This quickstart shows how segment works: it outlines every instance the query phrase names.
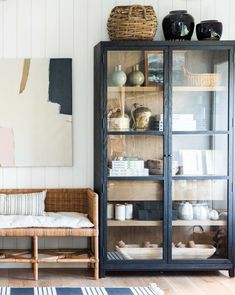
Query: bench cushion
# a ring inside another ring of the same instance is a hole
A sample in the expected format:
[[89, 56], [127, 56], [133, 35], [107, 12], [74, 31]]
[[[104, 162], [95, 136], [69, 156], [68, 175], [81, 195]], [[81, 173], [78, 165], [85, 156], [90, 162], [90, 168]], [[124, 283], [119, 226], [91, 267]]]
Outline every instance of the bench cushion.
[[81, 213], [69, 212], [46, 212], [44, 216], [19, 215], [0, 215], [0, 228], [4, 229], [17, 228], [74, 228], [90, 228], [94, 226], [87, 217], [86, 214]]

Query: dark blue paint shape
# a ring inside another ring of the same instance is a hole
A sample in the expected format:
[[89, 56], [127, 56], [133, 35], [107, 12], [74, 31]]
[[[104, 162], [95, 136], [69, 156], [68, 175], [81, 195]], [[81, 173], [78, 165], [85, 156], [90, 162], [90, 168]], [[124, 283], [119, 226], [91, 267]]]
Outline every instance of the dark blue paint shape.
[[130, 290], [132, 289], [126, 288], [105, 288], [106, 292], [107, 290], [108, 295], [133, 295], [132, 291]]
[[34, 289], [32, 288], [11, 288], [11, 290], [10, 295], [34, 295]]
[[50, 59], [49, 70], [49, 101], [60, 104], [61, 108], [59, 113], [65, 114], [72, 115], [72, 59], [57, 58], [59, 59]]
[[57, 295], [83, 295], [81, 288], [56, 288]]

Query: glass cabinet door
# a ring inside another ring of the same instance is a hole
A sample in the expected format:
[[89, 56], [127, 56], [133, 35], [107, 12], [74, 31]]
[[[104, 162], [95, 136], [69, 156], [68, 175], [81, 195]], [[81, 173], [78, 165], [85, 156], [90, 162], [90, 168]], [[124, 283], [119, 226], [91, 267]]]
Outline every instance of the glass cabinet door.
[[171, 119], [172, 141], [172, 153], [171, 170], [172, 176], [172, 260], [187, 259], [200, 259], [227, 258], [227, 235], [228, 185], [229, 169], [228, 165], [229, 131], [228, 116], [229, 102], [228, 96], [229, 50], [174, 50], [172, 58], [172, 115]]
[[107, 194], [107, 261], [158, 259], [163, 259], [163, 255], [164, 183], [165, 166], [163, 157], [165, 148], [163, 95], [164, 83], [164, 54], [163, 50], [153, 51], [107, 51], [107, 102], [106, 106], [107, 120], [107, 135], [106, 139], [107, 145], [106, 153], [107, 163], [107, 184], [106, 188]]

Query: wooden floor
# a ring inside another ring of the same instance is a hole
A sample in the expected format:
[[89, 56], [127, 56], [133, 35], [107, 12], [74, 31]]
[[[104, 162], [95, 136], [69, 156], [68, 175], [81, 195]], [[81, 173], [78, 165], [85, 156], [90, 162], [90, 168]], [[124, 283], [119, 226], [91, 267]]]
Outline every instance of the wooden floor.
[[55, 269], [41, 269], [39, 275], [39, 281], [36, 282], [32, 280], [32, 273], [30, 269], [0, 269], [0, 286], [22, 287], [45, 286], [75, 287], [88, 286], [120, 287], [123, 286], [146, 286], [150, 283], [155, 283], [164, 290], [165, 295], [213, 295], [235, 295], [235, 278], [229, 278], [227, 272], [183, 273], [168, 273], [152, 275], [127, 275], [106, 276], [106, 278], [94, 281], [89, 270], [65, 269], [61, 270]]

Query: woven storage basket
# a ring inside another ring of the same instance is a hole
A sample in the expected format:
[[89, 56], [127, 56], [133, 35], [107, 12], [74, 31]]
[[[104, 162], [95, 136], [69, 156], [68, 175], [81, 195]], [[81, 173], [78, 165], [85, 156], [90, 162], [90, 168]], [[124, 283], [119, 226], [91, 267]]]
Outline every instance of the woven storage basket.
[[220, 77], [221, 77], [220, 73], [192, 73], [186, 70], [185, 71], [188, 82], [190, 86], [211, 87], [215, 87], [219, 85], [220, 83]]
[[155, 12], [152, 6], [133, 5], [131, 6], [117, 6], [112, 9], [107, 25], [108, 31], [109, 36], [111, 40], [152, 40], [155, 35], [157, 27], [157, 20]]

